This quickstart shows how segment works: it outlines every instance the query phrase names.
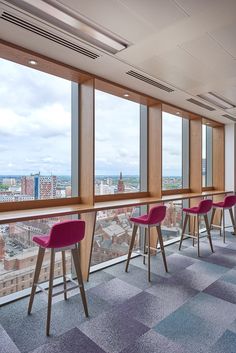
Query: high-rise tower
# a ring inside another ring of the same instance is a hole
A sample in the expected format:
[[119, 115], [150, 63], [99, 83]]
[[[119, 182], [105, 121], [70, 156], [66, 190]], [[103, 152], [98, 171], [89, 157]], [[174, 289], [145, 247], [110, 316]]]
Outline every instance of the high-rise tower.
[[121, 193], [125, 191], [125, 187], [124, 182], [122, 178], [122, 172], [120, 172], [120, 179], [118, 181], [117, 190], [118, 188], [118, 193]]

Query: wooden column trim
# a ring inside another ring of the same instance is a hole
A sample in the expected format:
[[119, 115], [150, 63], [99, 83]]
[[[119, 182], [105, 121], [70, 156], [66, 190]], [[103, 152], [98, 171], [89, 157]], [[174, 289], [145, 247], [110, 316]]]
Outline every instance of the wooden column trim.
[[85, 235], [84, 239], [81, 241], [80, 246], [80, 252], [81, 268], [83, 280], [88, 281], [89, 279], [90, 266], [91, 262], [93, 244], [96, 219], [97, 212], [91, 212], [82, 214], [80, 218], [86, 222]]
[[212, 168], [213, 182], [214, 190], [223, 190], [225, 186], [225, 135], [224, 126], [220, 126], [218, 127], [214, 127], [213, 130], [213, 164]]
[[80, 122], [79, 126], [80, 134], [79, 162], [80, 166], [80, 179], [79, 181], [80, 185], [79, 194], [81, 198], [82, 203], [93, 205], [94, 203], [94, 140], [95, 136], [94, 129], [94, 78], [80, 84]]
[[[213, 150], [212, 167], [213, 185], [215, 190], [219, 190], [224, 188], [225, 184], [225, 137], [224, 126], [216, 126], [218, 127], [213, 127], [213, 138], [212, 145], [213, 143], [212, 150]], [[220, 223], [221, 216], [219, 210], [216, 210], [214, 219], [213, 223], [219, 225]], [[213, 197], [213, 201], [216, 202], [223, 201], [225, 195], [217, 195]]]
[[201, 119], [194, 119], [190, 121], [190, 159], [189, 163], [190, 169], [190, 188], [191, 192], [198, 193], [202, 192], [202, 124]]
[[148, 190], [151, 197], [161, 197], [162, 183], [162, 105], [158, 103], [149, 107], [148, 112]]

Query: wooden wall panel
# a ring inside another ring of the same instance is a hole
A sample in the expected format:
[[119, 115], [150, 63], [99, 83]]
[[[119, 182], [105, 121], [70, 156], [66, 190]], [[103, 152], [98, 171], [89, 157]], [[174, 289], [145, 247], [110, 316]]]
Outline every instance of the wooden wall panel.
[[161, 104], [155, 104], [157, 105], [150, 106], [148, 112], [148, 189], [150, 196], [157, 197], [161, 197], [162, 181], [162, 121], [162, 111]]
[[190, 164], [190, 186], [191, 192], [197, 193], [201, 192], [202, 188], [202, 128], [201, 119], [195, 119], [190, 121], [190, 161], [189, 166]]
[[[224, 190], [225, 186], [225, 143], [224, 126], [222, 127], [214, 127], [213, 130], [213, 164], [212, 168], [213, 168], [212, 172], [213, 176], [213, 184], [214, 190]], [[220, 224], [220, 212], [221, 211], [217, 210], [216, 211], [214, 219], [214, 224]], [[225, 196], [226, 195], [218, 195], [213, 198], [214, 202], [218, 202], [223, 200]]]
[[224, 131], [224, 127], [214, 127], [213, 130], [213, 185], [215, 190], [224, 190], [225, 184], [225, 144]]
[[[190, 126], [189, 147], [190, 151], [189, 156], [190, 156], [189, 165], [190, 170], [189, 173], [190, 177], [189, 184], [191, 192], [198, 193], [202, 192], [202, 122], [200, 118], [196, 119], [190, 120]], [[198, 205], [202, 198], [195, 198], [189, 200], [189, 206], [192, 207]], [[193, 217], [191, 217], [189, 224], [189, 229], [192, 234], [193, 231]]]
[[93, 205], [94, 203], [94, 141], [95, 137], [94, 128], [94, 80], [92, 79], [85, 82], [80, 85], [80, 122], [79, 126], [80, 134], [80, 147], [79, 154], [80, 158], [79, 162], [80, 168], [80, 180], [79, 178], [80, 187], [79, 194], [81, 198], [82, 203]]
[[94, 234], [96, 219], [96, 212], [91, 212], [82, 214], [80, 218], [86, 222], [85, 236], [83, 240], [81, 241], [80, 246], [80, 255], [81, 267], [82, 275], [84, 280], [87, 281], [89, 280], [89, 275], [92, 252], [94, 235]]
[[[156, 104], [149, 107], [148, 112], [148, 190], [151, 197], [161, 197], [162, 191], [162, 104]], [[152, 247], [157, 247], [157, 234], [156, 229], [152, 228], [150, 234], [151, 236], [150, 243]], [[152, 205], [152, 207], [156, 205]]]
[[[0, 56], [1, 58], [15, 62], [43, 72], [61, 77], [68, 80], [81, 83], [87, 80], [93, 76], [83, 71], [45, 56], [24, 48], [18, 46], [14, 44], [3, 41], [5, 40], [0, 40]], [[29, 64], [29, 60], [33, 60], [37, 61], [37, 65], [33, 66]]]

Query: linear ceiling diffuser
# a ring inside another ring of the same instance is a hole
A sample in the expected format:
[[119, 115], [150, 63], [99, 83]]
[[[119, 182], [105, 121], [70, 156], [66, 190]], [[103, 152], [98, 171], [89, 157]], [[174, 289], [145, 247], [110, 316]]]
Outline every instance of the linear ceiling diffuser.
[[152, 79], [137, 72], [132, 70], [129, 71], [125, 73], [137, 79], [147, 83], [158, 88], [163, 90], [169, 93], [174, 91], [174, 90]]
[[236, 122], [236, 117], [230, 116], [229, 114], [226, 114], [222, 115], [222, 116], [231, 120], [235, 122]]
[[200, 107], [210, 111], [214, 111], [215, 109], [205, 104], [203, 104], [203, 103], [196, 100], [192, 98], [188, 99], [187, 100], [187, 101]]
[[109, 33], [105, 33], [105, 31], [98, 28], [93, 24], [88, 23], [85, 19], [76, 14], [69, 12], [69, 10], [61, 9], [59, 4], [49, 0], [48, 1], [38, 0], [10, 0], [7, 2], [41, 19], [46, 21], [50, 24], [54, 25], [66, 31], [71, 34], [76, 36], [85, 41], [111, 53], [114, 54], [126, 48], [127, 48], [128, 44], [117, 38]]
[[236, 106], [226, 100], [225, 98], [221, 97], [217, 94], [213, 92], [209, 92], [204, 94], [200, 94], [197, 96], [208, 102], [213, 104], [222, 109], [230, 109], [235, 107]]

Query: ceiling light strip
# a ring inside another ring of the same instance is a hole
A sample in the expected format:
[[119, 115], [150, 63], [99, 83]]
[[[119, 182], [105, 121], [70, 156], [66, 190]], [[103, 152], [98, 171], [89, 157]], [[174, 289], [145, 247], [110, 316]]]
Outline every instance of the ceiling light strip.
[[35, 25], [28, 22], [15, 16], [4, 11], [1, 17], [3, 19], [18, 26], [41, 36], [57, 43], [68, 48], [78, 52], [81, 54], [91, 58], [91, 59], [95, 59], [99, 57], [99, 55], [88, 50], [84, 48], [66, 40]]
[[54, 6], [44, 1], [40, 0], [9, 0], [8, 2], [16, 6], [21, 9], [30, 13], [54, 25], [58, 26], [58, 25], [69, 33], [76, 35], [84, 40], [104, 49], [104, 46], [113, 54], [122, 50], [127, 47], [127, 43], [123, 43], [119, 40], [115, 39], [110, 35], [106, 34], [94, 25], [88, 25], [83, 18], [80, 19], [76, 13], [76, 17], [67, 13], [63, 11], [58, 8], [59, 4], [57, 4]]

